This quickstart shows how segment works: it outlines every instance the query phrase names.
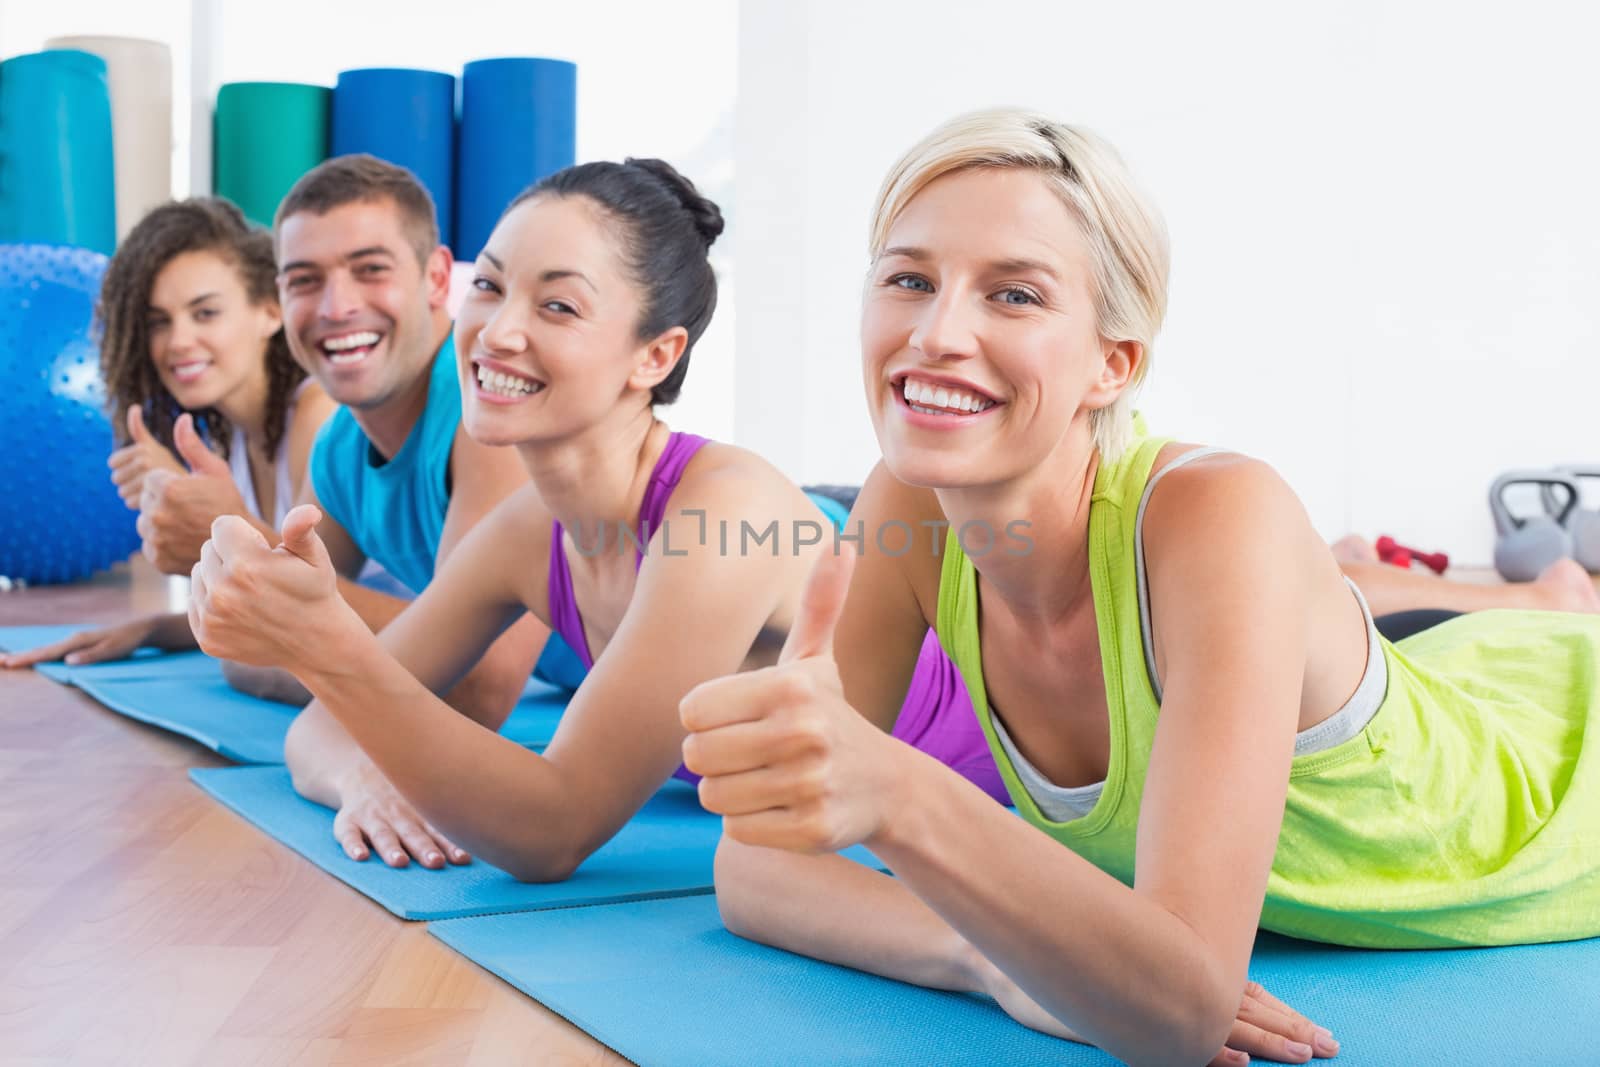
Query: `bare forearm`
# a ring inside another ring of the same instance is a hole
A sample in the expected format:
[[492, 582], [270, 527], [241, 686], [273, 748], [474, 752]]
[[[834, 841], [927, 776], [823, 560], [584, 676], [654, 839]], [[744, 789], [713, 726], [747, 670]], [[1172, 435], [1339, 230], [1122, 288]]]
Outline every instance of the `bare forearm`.
[[191, 650], [198, 647], [185, 613], [172, 613], [158, 616], [154, 619], [149, 633], [144, 642], [147, 646], [169, 651]]
[[978, 789], [932, 759], [907, 748], [900, 758], [901, 797], [916, 800], [893, 805], [894, 816], [868, 844], [910, 889], [1053, 1016], [1120, 1059], [1140, 1063], [1203, 1063], [1211, 1058], [1226, 1040], [1242, 982], [1221, 974], [1213, 955], [1192, 928], [1155, 900], [1134, 891], [989, 801]]
[[793, 952], [926, 987], [971, 992], [984, 991], [975, 967], [976, 953], [960, 934], [895, 879], [836, 855], [813, 856], [745, 845], [725, 837], [718, 847], [715, 872], [718, 905], [727, 928], [739, 936]]
[[526, 615], [500, 635], [473, 667], [443, 695], [445, 702], [464, 715], [492, 730], [498, 730], [513, 710], [531, 674], [550, 632], [535, 616]]
[[338, 583], [339, 594], [374, 633], [378, 632], [404, 610], [411, 602], [367, 587], [354, 580], [341, 577]]
[[551, 881], [567, 877], [584, 856], [581, 843], [592, 837], [585, 805], [578, 804], [552, 763], [457, 713], [414, 678], [368, 633], [349, 633], [335, 652], [299, 674], [318, 702], [405, 797], [446, 834], [472, 852], [526, 881]]
[[255, 666], [224, 660], [221, 665], [224, 678], [233, 689], [261, 699], [303, 707], [311, 698], [309, 693], [293, 674], [283, 669]]

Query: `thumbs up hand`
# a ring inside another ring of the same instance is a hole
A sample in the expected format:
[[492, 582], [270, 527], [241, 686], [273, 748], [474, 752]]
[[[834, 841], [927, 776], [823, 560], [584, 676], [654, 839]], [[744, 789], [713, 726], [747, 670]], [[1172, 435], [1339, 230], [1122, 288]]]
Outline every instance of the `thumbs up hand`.
[[179, 452], [191, 467], [189, 471], [152, 470], [144, 479], [139, 499], [140, 514], [137, 524], [144, 554], [165, 574], [186, 574], [199, 561], [201, 545], [211, 536], [212, 522], [221, 515], [248, 515], [248, 508], [232, 478], [228, 463], [207, 448], [194, 428], [192, 416], [184, 413], [175, 423], [174, 436]]
[[178, 418], [174, 426], [174, 441], [181, 456], [192, 474], [231, 478], [231, 471], [228, 462], [212, 451], [200, 437], [194, 426], [193, 416], [186, 412]]
[[808, 578], [793, 625], [776, 666], [710, 681], [691, 690], [680, 703], [680, 719], [688, 734], [682, 747], [687, 768], [701, 775], [700, 798], [707, 809], [724, 815], [724, 832], [743, 843], [808, 852], [835, 851], [872, 838], [883, 822], [896, 742], [853, 709], [844, 698], [833, 653], [833, 637], [848, 591], [854, 553], [822, 553]]
[[302, 505], [286, 515], [280, 542], [275, 547], [242, 517], [227, 515], [217, 518], [191, 574], [190, 626], [199, 644], [205, 652], [226, 660], [258, 666], [301, 669], [337, 654], [339, 628], [353, 622], [364, 633], [368, 631], [337, 593], [337, 575], [323, 542], [314, 530], [322, 514], [314, 506]]
[[185, 469], [174, 454], [154, 438], [143, 421], [142, 410], [139, 405], [132, 405], [127, 412], [127, 426], [129, 443], [113, 452], [108, 460], [112, 480], [124, 504], [131, 510], [138, 510], [145, 474], [158, 469], [182, 474]]

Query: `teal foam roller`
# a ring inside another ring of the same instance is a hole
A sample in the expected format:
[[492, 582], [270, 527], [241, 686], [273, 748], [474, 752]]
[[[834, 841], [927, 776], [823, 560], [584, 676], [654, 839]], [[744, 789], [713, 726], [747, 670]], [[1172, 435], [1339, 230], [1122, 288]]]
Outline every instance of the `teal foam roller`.
[[63, 49], [22, 55], [0, 63], [0, 241], [63, 244], [111, 254], [116, 242], [115, 181], [111, 111], [105, 60], [85, 52]]

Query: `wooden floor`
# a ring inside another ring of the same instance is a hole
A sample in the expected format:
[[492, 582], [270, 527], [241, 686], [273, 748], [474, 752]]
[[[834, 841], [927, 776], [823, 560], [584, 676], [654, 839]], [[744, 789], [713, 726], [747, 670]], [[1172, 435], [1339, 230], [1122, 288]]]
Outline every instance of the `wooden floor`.
[[[79, 692], [27, 671], [0, 673], [0, 1065], [150, 1064], [154, 1065], [469, 1064], [615, 1065], [626, 1061], [429, 936], [423, 924], [401, 921], [254, 829], [188, 782], [187, 768], [225, 763], [197, 745], [114, 715]], [[0, 626], [113, 619], [166, 606], [167, 584], [140, 560], [89, 584], [0, 592]]]

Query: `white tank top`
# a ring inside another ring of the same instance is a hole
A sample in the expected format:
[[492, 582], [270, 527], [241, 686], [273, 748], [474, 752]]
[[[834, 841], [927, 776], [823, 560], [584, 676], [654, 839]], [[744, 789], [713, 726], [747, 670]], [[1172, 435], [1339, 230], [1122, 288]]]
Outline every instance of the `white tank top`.
[[[292, 473], [289, 468], [289, 451], [287, 435], [280, 442], [274, 465], [274, 514], [269, 517], [261, 514], [248, 452], [246, 437], [241, 428], [233, 427], [228, 460], [232, 477], [252, 516], [271, 524], [275, 529], [281, 528], [284, 517], [294, 504], [294, 489]], [[313, 379], [308, 377], [299, 384], [291, 395], [285, 413], [285, 431], [291, 423], [301, 394]]]

